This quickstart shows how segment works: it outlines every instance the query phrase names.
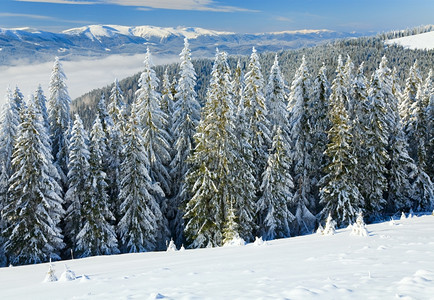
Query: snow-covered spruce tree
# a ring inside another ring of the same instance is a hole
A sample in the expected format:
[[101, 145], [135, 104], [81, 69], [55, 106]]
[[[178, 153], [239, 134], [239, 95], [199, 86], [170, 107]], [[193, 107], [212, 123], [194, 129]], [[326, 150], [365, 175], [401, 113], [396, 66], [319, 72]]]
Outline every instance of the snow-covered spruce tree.
[[[185, 216], [186, 221], [185, 234], [190, 247], [194, 248], [210, 246], [222, 246], [224, 237], [223, 233], [228, 221], [228, 214], [231, 204], [235, 215], [240, 237], [246, 240], [252, 240], [255, 227], [253, 221], [254, 210], [253, 199], [247, 199], [245, 195], [250, 195], [254, 189], [253, 176], [243, 158], [239, 153], [239, 146], [234, 125], [234, 110], [230, 77], [230, 70], [227, 63], [227, 55], [223, 52], [217, 52], [211, 76], [211, 80], [207, 95], [207, 99], [195, 138], [197, 146], [190, 160], [193, 164], [191, 172], [187, 175], [187, 179], [192, 197], [187, 204]], [[242, 170], [244, 172], [243, 176], [238, 176]]]
[[49, 87], [50, 94], [48, 102], [48, 112], [50, 127], [50, 134], [52, 149], [52, 153], [54, 161], [58, 168], [59, 174], [61, 178], [61, 185], [64, 190], [67, 190], [68, 159], [68, 139], [69, 141], [68, 133], [70, 125], [70, 104], [71, 100], [68, 91], [66, 83], [66, 77], [61, 63], [58, 57], [56, 57], [53, 67], [50, 80]]
[[195, 147], [194, 140], [194, 135], [200, 119], [200, 107], [195, 90], [196, 80], [196, 74], [191, 59], [191, 54], [187, 38], [184, 41], [184, 47], [180, 55], [180, 66], [179, 79], [175, 89], [176, 93], [174, 97], [173, 125], [172, 129], [173, 139], [174, 156], [170, 164], [171, 174], [173, 184], [172, 197], [170, 205], [170, 211], [176, 215], [171, 216], [171, 230], [177, 245], [182, 244], [184, 224], [182, 211], [190, 197], [185, 184], [185, 177], [188, 171], [191, 166], [187, 159]]
[[[408, 76], [405, 83], [405, 88], [403, 94], [402, 100], [399, 107], [401, 117], [403, 121], [404, 127], [410, 143], [410, 147], [412, 145], [411, 141], [412, 137], [411, 131], [407, 127], [412, 115], [412, 112], [414, 104], [415, 103], [419, 85], [422, 84], [422, 80], [419, 69], [418, 61], [416, 60], [412, 67], [410, 68]], [[416, 157], [411, 157], [414, 159]]]
[[244, 73], [241, 64], [240, 60], [238, 60], [237, 63], [235, 70], [234, 70], [232, 83], [233, 91], [233, 101], [234, 105], [237, 109], [241, 100], [243, 91], [245, 86], [244, 81]]
[[108, 197], [107, 190], [106, 175], [103, 170], [103, 155], [106, 153], [105, 134], [100, 120], [101, 116], [97, 115], [91, 131], [89, 166], [88, 189], [89, 197], [84, 198], [81, 204], [82, 227], [79, 232], [76, 238], [76, 247], [75, 249], [76, 257], [85, 257], [89, 256], [118, 254], [117, 241], [116, 234], [113, 227], [108, 221], [114, 221], [114, 217], [108, 206]]
[[[154, 195], [158, 201], [163, 216], [167, 210], [167, 198], [171, 193], [171, 180], [167, 166], [171, 158], [170, 152], [169, 135], [166, 130], [168, 116], [161, 110], [161, 95], [157, 91], [158, 83], [158, 79], [152, 67], [151, 56], [150, 52], [148, 48], [145, 60], [145, 67], [139, 79], [139, 88], [136, 92], [136, 98], [135, 102], [138, 112], [137, 112], [142, 128], [142, 132], [144, 145], [150, 164], [149, 174], [152, 180], [159, 183], [164, 193], [161, 197], [159, 193]], [[158, 238], [159, 248], [166, 248], [166, 241], [170, 239], [170, 235], [167, 218], [157, 219], [159, 228], [158, 231], [159, 236]]]
[[352, 83], [351, 95], [353, 115], [353, 119], [350, 120], [352, 140], [352, 146], [354, 157], [357, 162], [351, 176], [358, 187], [366, 180], [364, 169], [367, 162], [364, 160], [369, 156], [367, 147], [365, 134], [369, 130], [368, 125], [369, 121], [368, 117], [370, 112], [370, 106], [368, 94], [368, 81], [364, 73], [364, 63], [362, 62], [358, 68]]
[[258, 55], [255, 48], [253, 47], [244, 81], [245, 85], [242, 96], [245, 109], [245, 115], [248, 127], [251, 133], [249, 143], [252, 147], [253, 153], [253, 160], [255, 163], [254, 175], [256, 180], [258, 194], [260, 185], [262, 172], [265, 170], [268, 156], [268, 150], [271, 143], [271, 125], [268, 117], [265, 97], [264, 94], [264, 81]]
[[298, 226], [298, 233], [303, 234], [312, 232], [315, 226], [316, 219], [309, 209], [314, 208], [316, 203], [312, 192], [312, 171], [318, 171], [313, 169], [311, 153], [312, 145], [311, 135], [312, 129], [309, 121], [310, 117], [310, 96], [311, 82], [304, 56], [302, 62], [295, 75], [291, 86], [291, 90], [289, 98], [288, 109], [290, 116], [291, 159], [293, 163], [293, 175], [295, 190], [292, 205], [296, 207], [296, 215]]
[[[412, 190], [410, 182], [410, 174], [415, 172], [416, 167], [413, 161], [410, 157], [407, 150], [408, 146], [407, 140], [403, 130], [401, 118], [399, 114], [399, 102], [397, 94], [396, 80], [392, 71], [387, 66], [387, 59], [384, 55], [376, 72], [378, 75], [379, 82], [387, 110], [387, 116], [386, 121], [388, 125], [388, 147], [387, 147], [389, 158], [387, 165], [388, 170], [387, 175], [388, 186], [387, 191], [387, 203], [386, 210], [392, 213], [404, 210], [409, 210], [412, 206], [411, 200]], [[363, 175], [364, 168], [363, 161], [361, 162], [359, 170]]]
[[74, 124], [72, 128], [71, 137], [68, 153], [69, 153], [68, 175], [69, 187], [65, 195], [65, 200], [67, 208], [65, 220], [65, 236], [68, 246], [75, 251], [77, 248], [77, 242], [78, 234], [83, 227], [83, 222], [82, 207], [83, 203], [89, 202], [92, 196], [90, 193], [90, 187], [91, 183], [89, 180], [90, 171], [89, 158], [90, 153], [88, 148], [89, 140], [88, 135], [78, 114], [76, 114]]
[[324, 151], [325, 151], [328, 143], [328, 138], [327, 133], [331, 126], [328, 113], [329, 109], [330, 85], [326, 75], [326, 66], [323, 64], [318, 73], [313, 84], [311, 100], [310, 101], [310, 130], [311, 128], [310, 137], [312, 146], [311, 151], [312, 170], [317, 170], [312, 173], [312, 184], [311, 188], [314, 196], [317, 200], [319, 197], [319, 188], [318, 183], [321, 178], [325, 175], [323, 171], [327, 161]]
[[340, 225], [351, 224], [355, 220], [357, 212], [364, 207], [364, 201], [353, 178], [353, 175], [357, 162], [353, 153], [352, 139], [350, 122], [347, 111], [345, 107], [346, 95], [345, 77], [342, 66], [342, 60], [340, 59], [338, 64], [336, 77], [333, 81], [331, 89], [329, 116], [332, 126], [328, 133], [329, 143], [325, 152], [329, 159], [325, 171], [326, 175], [320, 180], [320, 203], [324, 205], [321, 215], [326, 216], [330, 214], [335, 221]]
[[110, 126], [113, 126], [113, 120], [111, 116], [108, 112], [104, 93], [102, 93], [97, 105], [97, 116], [99, 117], [101, 126], [106, 137], [105, 139], [109, 138], [108, 137]]
[[122, 155], [123, 143], [123, 138], [125, 135], [125, 124], [126, 120], [124, 115], [125, 109], [125, 105], [123, 93], [120, 87], [117, 79], [116, 79], [111, 90], [107, 109], [108, 111], [109, 117], [112, 122], [108, 129], [108, 138], [107, 149], [110, 154], [107, 160], [107, 179], [108, 185], [109, 205], [115, 216], [116, 220], [119, 220], [120, 214], [120, 204], [118, 196], [119, 195], [120, 179], [119, 174], [120, 170], [120, 166], [123, 160]]
[[274, 127], [273, 141], [267, 163], [267, 167], [264, 172], [262, 178], [261, 190], [262, 194], [261, 198], [257, 201], [257, 208], [259, 219], [259, 234], [265, 240], [271, 240], [275, 238], [284, 238], [290, 236], [290, 224], [295, 218], [289, 210], [289, 205], [292, 201], [293, 194], [292, 191], [293, 185], [292, 178], [290, 174], [290, 161], [285, 148], [285, 143], [282, 131], [279, 126]]
[[60, 196], [60, 187], [56, 180], [56, 170], [52, 164], [53, 159], [49, 147], [49, 138], [43, 125], [43, 118], [35, 109], [35, 101], [32, 96], [29, 101], [28, 108], [23, 108], [21, 115], [22, 122], [19, 126], [16, 142], [12, 158], [12, 164], [15, 171], [10, 180], [9, 197], [2, 213], [8, 224], [4, 232], [7, 239], [5, 249], [11, 264], [25, 264], [45, 262], [51, 259], [60, 259], [59, 253], [64, 246], [59, 223], [64, 213], [62, 206], [63, 201]]
[[413, 104], [411, 116], [407, 128], [412, 140], [410, 144], [410, 148], [414, 154], [417, 170], [413, 180], [413, 192], [414, 210], [421, 211], [431, 210], [434, 206], [434, 189], [433, 184], [428, 175], [425, 171], [428, 164], [432, 164], [432, 158], [428, 160], [425, 142], [428, 135], [427, 128], [428, 124], [427, 107], [425, 106], [424, 99], [421, 85], [420, 84], [416, 98], [416, 102]]
[[7, 197], [7, 193], [9, 185], [8, 182], [9, 177], [7, 174], [4, 163], [3, 161], [0, 165], [0, 267], [2, 267], [6, 266], [7, 261], [4, 249], [4, 245], [6, 241], [6, 240], [3, 236], [3, 232], [6, 226], [6, 221], [3, 219], [2, 214], [3, 207], [6, 205]]
[[353, 84], [355, 77], [353, 73], [354, 68], [354, 64], [350, 56], [348, 55], [347, 54], [347, 59], [345, 65], [343, 66], [345, 81], [345, 85], [347, 88], [347, 97], [345, 105], [346, 108], [349, 116], [349, 119], [352, 120], [355, 118], [355, 112], [353, 106], [354, 102], [352, 98], [353, 94]]
[[118, 224], [117, 230], [120, 237], [120, 248], [122, 252], [143, 252], [156, 250], [157, 246], [157, 239], [160, 229], [158, 223], [163, 217], [160, 208], [154, 195], [157, 193], [164, 195], [163, 191], [157, 183], [153, 183], [149, 175], [149, 168], [150, 164], [142, 134], [142, 130], [137, 115], [137, 109], [133, 103], [130, 117], [126, 124], [125, 145], [123, 151], [123, 155], [124, 161], [121, 166], [120, 173], [120, 188], [119, 199], [122, 204], [120, 208], [121, 218]]
[[276, 126], [280, 127], [281, 132], [284, 138], [288, 139], [289, 131], [288, 117], [287, 104], [287, 96], [286, 94], [287, 88], [280, 69], [277, 54], [276, 56], [273, 65], [271, 68], [268, 83], [265, 88], [265, 95], [267, 107], [268, 114], [268, 118], [270, 122], [272, 127]]
[[50, 129], [48, 112], [47, 109], [47, 100], [42, 89], [41, 85], [39, 85], [35, 93], [35, 101], [43, 119], [43, 124], [46, 129], [48, 134]]
[[[427, 157], [434, 157], [434, 77], [433, 70], [431, 69], [426, 79], [423, 87], [424, 93], [423, 92], [424, 101], [426, 104], [427, 128], [428, 136], [426, 137], [427, 141], [426, 143], [427, 151]], [[434, 179], [434, 164], [432, 163], [427, 165], [426, 172], [430, 177], [432, 182]]]
[[384, 96], [380, 83], [378, 73], [374, 73], [371, 82], [368, 94], [369, 100], [369, 111], [366, 119], [370, 121], [366, 123], [366, 130], [363, 135], [365, 152], [362, 157], [363, 171], [364, 176], [362, 181], [358, 187], [365, 200], [365, 207], [367, 212], [373, 217], [381, 212], [385, 206], [386, 202], [384, 195], [387, 189], [387, 180], [386, 175], [387, 173], [386, 164], [389, 159], [387, 151], [389, 133], [388, 122], [387, 106], [384, 100]]
[[11, 159], [17, 133], [18, 128], [20, 121], [19, 109], [16, 102], [13, 99], [12, 93], [9, 88], [6, 93], [5, 102], [3, 108], [1, 117], [0, 130], [0, 162], [4, 163], [5, 170], [8, 178], [12, 175], [12, 170]]
[[14, 101], [16, 106], [19, 112], [22, 108], [24, 108], [25, 107], [24, 96], [18, 86], [16, 86], [12, 96], [13, 100]]

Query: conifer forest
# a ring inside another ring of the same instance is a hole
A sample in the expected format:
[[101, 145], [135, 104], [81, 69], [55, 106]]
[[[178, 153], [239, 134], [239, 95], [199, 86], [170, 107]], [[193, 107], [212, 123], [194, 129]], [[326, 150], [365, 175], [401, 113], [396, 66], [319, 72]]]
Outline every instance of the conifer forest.
[[213, 60], [193, 60], [187, 38], [177, 64], [154, 67], [150, 50], [144, 54], [143, 72], [131, 78], [85, 95], [87, 101], [71, 100], [61, 61], [56, 57], [52, 70], [48, 92], [39, 87], [31, 97], [25, 99], [18, 87], [7, 90], [0, 126], [0, 266], [30, 264], [62, 259], [125, 253], [165, 250], [170, 240], [178, 247], [195, 248], [218, 247], [236, 240], [251, 242], [257, 237], [269, 240], [312, 233], [330, 217], [340, 228], [353, 224], [362, 214], [366, 222], [375, 222], [403, 212], [433, 211], [434, 205], [434, 97], [433, 50], [413, 51], [397, 46], [385, 46], [381, 37], [340, 41], [307, 49], [260, 54], [253, 48], [250, 57], [231, 56], [217, 49]]

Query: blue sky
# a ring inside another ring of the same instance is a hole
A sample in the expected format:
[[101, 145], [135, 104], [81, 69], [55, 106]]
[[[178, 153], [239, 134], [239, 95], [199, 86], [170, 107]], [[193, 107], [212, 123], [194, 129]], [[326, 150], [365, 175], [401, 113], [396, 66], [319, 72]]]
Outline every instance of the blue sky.
[[31, 27], [43, 30], [55, 31], [92, 24], [110, 24], [134, 26], [141, 25], [152, 25], [165, 27], [188, 26], [201, 27], [210, 29], [249, 33], [304, 29], [328, 29], [341, 31], [378, 32], [405, 28], [434, 23], [434, 0], [235, 0], [231, 1], [225, 0], [0, 0], [0, 28]]

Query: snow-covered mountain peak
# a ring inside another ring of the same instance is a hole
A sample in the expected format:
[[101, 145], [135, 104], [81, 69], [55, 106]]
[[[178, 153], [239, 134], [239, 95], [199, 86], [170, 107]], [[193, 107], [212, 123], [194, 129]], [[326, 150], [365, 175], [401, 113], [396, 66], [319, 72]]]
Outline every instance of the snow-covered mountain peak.
[[112, 37], [116, 35], [120, 35], [133, 36], [145, 38], [155, 38], [164, 39], [170, 36], [185, 37], [191, 39], [195, 39], [201, 36], [213, 36], [235, 34], [231, 32], [223, 32], [194, 27], [179, 27], [175, 28], [171, 27], [143, 26], [138, 26], [134, 27], [115, 25], [91, 25], [82, 27], [69, 29], [61, 32], [68, 35], [84, 35], [93, 40], [98, 39], [101, 37]]

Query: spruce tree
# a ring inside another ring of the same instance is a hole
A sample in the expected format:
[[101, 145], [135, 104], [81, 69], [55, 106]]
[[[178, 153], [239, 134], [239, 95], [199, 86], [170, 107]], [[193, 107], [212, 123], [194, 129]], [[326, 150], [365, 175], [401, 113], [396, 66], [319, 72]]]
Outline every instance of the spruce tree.
[[3, 217], [9, 221], [4, 232], [6, 239], [5, 249], [11, 264], [26, 264], [44, 262], [54, 259], [60, 259], [60, 251], [64, 246], [59, 223], [64, 213], [60, 188], [56, 180], [58, 175], [52, 163], [52, 158], [48, 143], [49, 138], [43, 125], [42, 115], [37, 112], [34, 98], [29, 99], [29, 106], [21, 111], [21, 122], [18, 129], [17, 138], [12, 157], [12, 164], [15, 171], [10, 179], [9, 196], [6, 204], [2, 211]]
[[182, 211], [190, 197], [185, 184], [186, 179], [185, 177], [191, 166], [187, 159], [195, 147], [194, 137], [200, 118], [200, 106], [195, 89], [196, 83], [196, 74], [191, 59], [191, 53], [187, 39], [184, 40], [184, 47], [180, 55], [180, 64], [179, 79], [176, 86], [174, 98], [173, 125], [172, 129], [174, 144], [173, 143], [174, 152], [174, 156], [170, 164], [171, 174], [173, 185], [172, 198], [170, 206], [171, 211], [176, 213], [171, 223], [171, 231], [175, 238], [175, 242], [178, 246], [181, 242], [182, 244], [184, 223], [183, 222], [183, 215]]
[[123, 137], [125, 137], [125, 124], [126, 120], [124, 115], [125, 105], [123, 93], [120, 88], [118, 80], [116, 79], [111, 90], [107, 109], [108, 111], [109, 117], [112, 122], [108, 129], [108, 137], [107, 150], [110, 154], [107, 160], [107, 176], [109, 201], [109, 205], [115, 216], [116, 220], [119, 220], [120, 216], [120, 206], [121, 204], [118, 197], [120, 184], [120, 166], [123, 160], [122, 155], [123, 143], [124, 145]]
[[126, 124], [125, 146], [122, 153], [124, 160], [120, 170], [120, 186], [119, 199], [121, 203], [120, 209], [121, 217], [117, 229], [120, 239], [121, 252], [143, 252], [156, 250], [157, 246], [157, 236], [160, 229], [158, 223], [163, 216], [154, 194], [165, 195], [158, 184], [153, 182], [149, 175], [150, 162], [148, 157], [137, 114], [137, 109], [133, 103], [131, 115]]
[[232, 83], [233, 91], [233, 99], [234, 105], [237, 109], [239, 105], [241, 100], [243, 91], [245, 86], [244, 79], [244, 73], [241, 64], [240, 60], [238, 60], [237, 63], [235, 70], [234, 70]]
[[11, 159], [20, 120], [19, 109], [16, 102], [13, 99], [12, 93], [9, 88], [6, 93], [5, 102], [3, 108], [1, 117], [0, 134], [0, 162], [3, 162], [7, 177], [9, 178], [12, 174], [12, 168]]
[[63, 189], [66, 190], [67, 186], [68, 162], [68, 139], [69, 141], [68, 133], [70, 125], [70, 104], [71, 100], [68, 91], [66, 83], [66, 76], [63, 70], [63, 68], [58, 57], [56, 56], [52, 71], [49, 86], [50, 96], [48, 102], [48, 112], [50, 127], [50, 133], [52, 149], [52, 154], [60, 176]]
[[364, 176], [359, 189], [365, 200], [366, 206], [366, 210], [372, 215], [378, 215], [385, 206], [386, 202], [384, 195], [387, 189], [387, 180], [386, 175], [387, 173], [386, 164], [389, 159], [387, 152], [389, 130], [387, 116], [387, 106], [384, 100], [384, 96], [379, 78], [378, 73], [374, 73], [371, 82], [371, 86], [368, 93], [369, 97], [369, 111], [366, 117], [369, 122], [366, 123], [366, 130], [363, 137], [365, 141], [364, 144], [365, 151], [363, 159], [363, 167]]
[[257, 208], [259, 217], [259, 232], [264, 240], [270, 240], [276, 238], [290, 237], [290, 224], [295, 218], [288, 208], [293, 196], [292, 189], [294, 187], [290, 173], [290, 161], [285, 148], [285, 143], [282, 131], [279, 127], [275, 126], [272, 145], [267, 163], [267, 167], [262, 176], [262, 182], [261, 187], [262, 195], [257, 204]]
[[[407, 140], [403, 130], [402, 121], [399, 112], [398, 90], [396, 86], [396, 80], [392, 70], [387, 67], [388, 60], [384, 55], [376, 72], [378, 75], [379, 82], [387, 110], [387, 116], [386, 121], [388, 125], [388, 147], [387, 147], [389, 158], [387, 165], [388, 170], [387, 175], [388, 184], [387, 193], [387, 211], [394, 213], [398, 211], [409, 210], [412, 206], [411, 200], [412, 190], [410, 182], [411, 174], [415, 172], [416, 167], [413, 161], [410, 157], [407, 150], [408, 146]], [[359, 172], [363, 172], [364, 167], [360, 166]]]
[[253, 48], [252, 52], [244, 79], [245, 85], [242, 96], [245, 109], [245, 115], [247, 123], [251, 133], [249, 143], [252, 147], [253, 153], [253, 161], [255, 162], [256, 166], [254, 170], [254, 175], [257, 182], [257, 191], [258, 193], [261, 180], [261, 175], [265, 168], [267, 162], [269, 145], [271, 144], [270, 131], [271, 126], [269, 121], [264, 93], [264, 81], [258, 55], [255, 48]]
[[[161, 110], [161, 95], [157, 92], [158, 82], [155, 72], [152, 68], [151, 55], [148, 48], [145, 60], [145, 68], [140, 77], [139, 82], [139, 88], [136, 93], [136, 97], [135, 103], [138, 110], [138, 116], [142, 126], [142, 132], [145, 149], [149, 158], [150, 165], [149, 174], [152, 180], [159, 183], [164, 193], [163, 197], [155, 194], [163, 214], [167, 211], [167, 198], [171, 192], [171, 179], [167, 167], [171, 157], [170, 152], [169, 135], [165, 129], [168, 116]], [[169, 236], [167, 220], [164, 218], [158, 220], [160, 238], [159, 236], [160, 247], [165, 247], [165, 243]]]
[[336, 77], [333, 81], [331, 89], [329, 116], [332, 126], [328, 133], [329, 144], [327, 146], [325, 153], [329, 159], [325, 171], [326, 175], [320, 180], [320, 202], [324, 207], [321, 213], [322, 217], [330, 215], [340, 225], [351, 224], [355, 220], [357, 212], [364, 206], [364, 202], [357, 186], [353, 179], [354, 170], [357, 164], [352, 143], [351, 126], [347, 110], [345, 106], [347, 98], [346, 81], [342, 66], [342, 60], [339, 58]]
[[89, 175], [88, 179], [89, 183], [87, 192], [90, 196], [83, 199], [84, 201], [81, 205], [82, 226], [78, 232], [75, 252], [77, 257], [83, 257], [99, 255], [106, 255], [119, 253], [117, 246], [117, 238], [113, 226], [108, 222], [114, 221], [114, 217], [108, 206], [108, 197], [107, 190], [106, 175], [103, 169], [103, 156], [106, 152], [105, 135], [100, 119], [101, 117], [97, 114], [91, 133], [89, 164]]
[[[211, 80], [207, 95], [207, 101], [202, 112], [203, 117], [199, 124], [195, 139], [197, 146], [190, 160], [193, 164], [192, 171], [188, 174], [187, 179], [192, 196], [191, 200], [187, 203], [185, 217], [186, 221], [185, 234], [190, 247], [194, 248], [210, 246], [222, 246], [224, 238], [223, 234], [228, 225], [229, 208], [233, 209], [234, 218], [231, 219], [232, 223], [236, 219], [238, 232], [242, 239], [249, 240], [253, 238], [254, 225], [253, 220], [254, 209], [252, 200], [245, 197], [254, 187], [252, 173], [249, 173], [248, 165], [243, 163], [243, 159], [239, 155], [239, 146], [234, 125], [234, 106], [232, 100], [232, 90], [230, 78], [230, 70], [228, 66], [226, 52], [217, 52], [211, 76]], [[238, 176], [242, 170], [244, 172], [243, 176]]]
[[42, 116], [43, 120], [43, 124], [49, 134], [50, 127], [49, 122], [49, 118], [47, 108], [47, 100], [42, 89], [41, 85], [39, 85], [35, 93], [35, 100], [38, 108]]
[[71, 137], [68, 153], [69, 153], [68, 175], [69, 187], [65, 195], [65, 200], [67, 208], [65, 222], [65, 231], [68, 244], [74, 251], [77, 250], [78, 235], [83, 226], [83, 220], [84, 216], [82, 214], [83, 210], [82, 205], [89, 202], [90, 194], [90, 186], [91, 184], [89, 180], [90, 171], [89, 158], [89, 140], [88, 135], [78, 114], [76, 114], [74, 124], [72, 128]]
[[315, 200], [313, 196], [313, 192], [312, 173], [313, 169], [311, 153], [312, 146], [310, 133], [313, 132], [309, 121], [310, 117], [309, 112], [311, 82], [304, 56], [302, 62], [295, 75], [292, 83], [288, 106], [288, 110], [290, 114], [291, 159], [293, 163], [293, 176], [295, 188], [295, 192], [292, 203], [296, 208], [296, 215], [299, 233], [303, 234], [312, 232], [315, 225], [315, 218], [309, 209], [315, 207]]
[[312, 193], [316, 199], [319, 199], [319, 188], [318, 183], [321, 178], [325, 175], [323, 171], [325, 166], [327, 163], [327, 159], [324, 153], [328, 143], [328, 138], [327, 133], [331, 127], [328, 113], [329, 109], [330, 85], [326, 73], [326, 66], [323, 64], [318, 73], [313, 83], [312, 96], [309, 104], [310, 114], [310, 130], [311, 128], [310, 137], [312, 146], [311, 153], [312, 169], [317, 171], [312, 172], [312, 187], [311, 185]]
[[[433, 70], [431, 69], [426, 79], [423, 87], [424, 91], [423, 97], [426, 104], [427, 128], [428, 135], [426, 136], [427, 157], [434, 157], [434, 77]], [[426, 172], [430, 177], [432, 182], [434, 179], [434, 164], [427, 164]]]

